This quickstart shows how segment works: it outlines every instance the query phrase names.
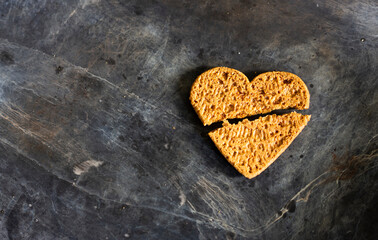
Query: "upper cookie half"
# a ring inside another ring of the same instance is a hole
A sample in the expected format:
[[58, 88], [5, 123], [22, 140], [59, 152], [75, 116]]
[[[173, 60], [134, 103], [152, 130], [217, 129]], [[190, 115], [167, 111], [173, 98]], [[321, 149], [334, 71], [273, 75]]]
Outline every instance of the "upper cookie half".
[[209, 125], [215, 122], [236, 118], [243, 118], [248, 116], [267, 113], [279, 109], [296, 109], [300, 110], [309, 108], [310, 98], [309, 92], [305, 84], [299, 77], [294, 74], [286, 72], [267, 72], [259, 75], [250, 82], [244, 74], [237, 70], [225, 67], [216, 67], [205, 72], [198, 76], [192, 86], [190, 96], [191, 103], [204, 125]]

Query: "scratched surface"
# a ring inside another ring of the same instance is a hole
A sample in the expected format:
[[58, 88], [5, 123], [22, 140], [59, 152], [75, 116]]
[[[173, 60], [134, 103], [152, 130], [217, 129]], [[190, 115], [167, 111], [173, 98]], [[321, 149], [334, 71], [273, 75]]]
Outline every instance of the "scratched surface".
[[[238, 1], [107, 1], [103, 0], [37, 1], [4, 0], [0, 5], [0, 239], [295, 239], [375, 239], [378, 235], [377, 189], [378, 185], [377, 157], [378, 111], [378, 4], [375, 0], [337, 1]], [[232, 168], [216, 149], [207, 134], [211, 127], [203, 127], [188, 100], [190, 87], [197, 75], [214, 66], [229, 66], [244, 72], [251, 79], [259, 72], [275, 70], [290, 71], [300, 76], [309, 88], [311, 96], [310, 109], [302, 112], [312, 114], [311, 122], [281, 157], [261, 175], [251, 180], [246, 179]], [[334, 156], [340, 161], [335, 166]]]

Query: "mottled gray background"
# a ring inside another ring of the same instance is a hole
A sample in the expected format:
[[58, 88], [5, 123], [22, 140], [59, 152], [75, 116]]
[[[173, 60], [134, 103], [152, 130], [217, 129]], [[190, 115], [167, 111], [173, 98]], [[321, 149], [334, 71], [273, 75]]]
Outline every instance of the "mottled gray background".
[[[0, 5], [0, 239], [324, 239], [378, 239], [378, 176], [376, 156], [373, 151], [377, 148], [378, 93], [378, 4], [376, 0], [288, 1], [273, 0], [207, 1], [132, 1], [108, 0], [31, 1], [1, 0]], [[216, 149], [206, 133], [213, 127], [203, 127], [188, 100], [190, 87], [196, 76], [205, 70], [217, 66], [228, 66], [244, 72], [251, 79], [259, 72], [278, 70], [293, 72], [301, 77], [309, 88], [311, 95], [310, 109], [301, 113], [312, 113], [311, 122], [293, 143], [269, 169], [254, 179], [248, 180], [234, 170]], [[333, 168], [333, 155], [341, 159], [341, 169]], [[339, 157], [347, 154], [360, 156], [356, 158]]]

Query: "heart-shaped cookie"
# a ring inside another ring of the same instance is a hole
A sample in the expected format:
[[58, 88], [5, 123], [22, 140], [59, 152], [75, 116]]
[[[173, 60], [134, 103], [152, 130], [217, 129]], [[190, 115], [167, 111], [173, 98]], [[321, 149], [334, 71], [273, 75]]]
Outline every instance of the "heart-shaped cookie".
[[215, 122], [236, 118], [242, 118], [258, 114], [268, 113], [274, 110], [294, 108], [299, 110], [308, 109], [310, 98], [309, 92], [305, 84], [299, 77], [294, 74], [286, 72], [269, 72], [261, 74], [256, 77], [250, 82], [244, 74], [237, 70], [225, 67], [216, 67], [201, 74], [193, 83], [190, 95], [190, 100], [194, 108], [204, 125], [209, 125]]
[[224, 67], [218, 67], [209, 70], [199, 76], [193, 84], [190, 95], [190, 100], [194, 108], [204, 125], [208, 125], [214, 122], [223, 121], [223, 126], [209, 133], [209, 135], [219, 150], [234, 167], [247, 178], [253, 178], [262, 172], [280, 156], [307, 124], [310, 119], [311, 115], [304, 115], [294, 112], [282, 115], [270, 115], [251, 121], [245, 119], [237, 124], [229, 124], [227, 119], [238, 118], [270, 112], [274, 110], [291, 108], [302, 109], [308, 109], [310, 97], [307, 87], [299, 77], [291, 73], [285, 72], [268, 72], [259, 75], [250, 82], [244, 74], [236, 70]]

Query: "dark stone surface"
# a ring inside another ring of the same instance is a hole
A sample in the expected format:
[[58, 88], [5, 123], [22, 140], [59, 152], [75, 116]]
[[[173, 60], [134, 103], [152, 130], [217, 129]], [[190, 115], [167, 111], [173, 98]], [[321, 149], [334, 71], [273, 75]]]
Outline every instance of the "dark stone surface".
[[[48, 1], [44, 0], [26, 1], [4, 0], [0, 5], [0, 239], [319, 239], [378, 239], [377, 225], [378, 177], [376, 155], [378, 107], [378, 27], [377, 2], [373, 0], [337, 1], [247, 1], [116, 1], [92, 0]], [[216, 66], [229, 66], [244, 72], [250, 78], [260, 72], [275, 70], [290, 71], [300, 76], [309, 87], [311, 98], [310, 109], [303, 112], [312, 114], [311, 122], [288, 149], [267, 171], [252, 180], [245, 179], [222, 157], [206, 134], [210, 128], [203, 127], [188, 101], [190, 87], [196, 76], [205, 70]], [[359, 157], [341, 157], [336, 169], [332, 156], [343, 156], [345, 152]]]

